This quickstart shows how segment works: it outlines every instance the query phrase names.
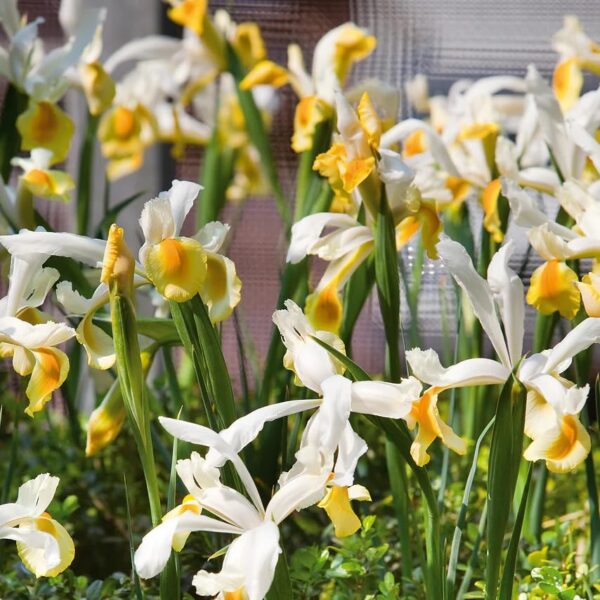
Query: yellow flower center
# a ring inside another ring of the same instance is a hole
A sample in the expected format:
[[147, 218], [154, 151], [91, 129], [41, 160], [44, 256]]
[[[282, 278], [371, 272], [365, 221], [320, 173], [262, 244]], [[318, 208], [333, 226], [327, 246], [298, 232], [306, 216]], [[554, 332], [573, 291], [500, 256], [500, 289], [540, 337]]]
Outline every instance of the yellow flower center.
[[424, 129], [417, 129], [411, 133], [404, 139], [402, 152], [404, 157], [407, 158], [422, 153], [426, 151], [426, 139]]
[[248, 597], [247, 596], [243, 588], [240, 588], [236, 590], [231, 592], [224, 592], [224, 600], [244, 600]]
[[119, 139], [124, 140], [132, 136], [135, 128], [135, 120], [133, 112], [125, 107], [120, 106], [115, 109], [114, 118], [114, 130], [115, 134]]
[[562, 460], [570, 453], [577, 439], [577, 428], [575, 419], [572, 415], [568, 415], [563, 417], [561, 425], [561, 434], [551, 446], [547, 449], [547, 459], [552, 460]]
[[56, 528], [53, 522], [49, 513], [45, 512], [40, 515], [40, 516], [36, 521], [36, 528], [40, 531], [47, 533], [53, 536], [56, 536]]
[[59, 124], [54, 109], [53, 105], [47, 102], [39, 102], [37, 105], [37, 109], [32, 120], [32, 132], [34, 137], [42, 144], [51, 142], [58, 133]]
[[317, 330], [328, 331], [333, 333], [337, 333], [341, 324], [343, 309], [340, 297], [334, 282], [334, 285], [328, 285], [319, 292], [313, 293], [307, 297], [305, 312], [311, 325]]
[[550, 260], [539, 267], [532, 275], [526, 301], [544, 316], [557, 311], [565, 318], [572, 319], [578, 311], [580, 303], [580, 294], [576, 285], [578, 278], [575, 272], [564, 263], [557, 260]]

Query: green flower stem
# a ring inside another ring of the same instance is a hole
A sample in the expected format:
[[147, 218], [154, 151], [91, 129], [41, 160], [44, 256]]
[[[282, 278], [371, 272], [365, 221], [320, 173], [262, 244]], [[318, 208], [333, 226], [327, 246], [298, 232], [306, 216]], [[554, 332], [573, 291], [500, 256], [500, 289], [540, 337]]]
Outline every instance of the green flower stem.
[[135, 438], [144, 473], [153, 526], [161, 522], [162, 513], [150, 429], [150, 418], [147, 400], [145, 396], [145, 387], [137, 333], [135, 313], [131, 299], [120, 291], [113, 285], [110, 294], [110, 301], [117, 370], [125, 406]]
[[473, 456], [463, 495], [463, 497], [453, 536], [446, 580], [447, 590], [447, 595], [450, 599], [454, 593], [461, 538], [465, 527], [470, 495], [477, 468], [477, 463], [482, 442], [494, 423], [493, 418], [484, 429], [476, 442]]
[[410, 514], [409, 487], [405, 464], [396, 446], [386, 439], [385, 446], [387, 464], [397, 466], [397, 469], [388, 469], [388, 474], [392, 493], [393, 503], [399, 523], [399, 532], [401, 553], [402, 575], [403, 580], [410, 580], [412, 577], [412, 542], [410, 536]]
[[496, 600], [502, 559], [502, 547], [515, 491], [522, 452], [526, 399], [526, 390], [522, 384], [511, 376], [503, 387], [498, 400], [489, 457], [488, 480], [488, 517], [487, 532], [486, 595], [489, 600]]
[[485, 501], [481, 514], [476, 537], [473, 544], [473, 547], [466, 571], [456, 596], [457, 600], [462, 600], [466, 594], [469, 588], [476, 568], [479, 562], [479, 550], [485, 533], [487, 522], [488, 501]]
[[[381, 186], [381, 194], [379, 202], [375, 233], [375, 278], [386, 337], [386, 372], [390, 380], [394, 382], [399, 381], [401, 376], [400, 353], [400, 288], [398, 260], [395, 238], [394, 220], [387, 199], [384, 186]], [[426, 568], [428, 597], [435, 600], [443, 598], [443, 564], [439, 512], [436, 498], [426, 470], [415, 465], [409, 452], [412, 441], [405, 423], [382, 419], [374, 419], [385, 432], [389, 441], [395, 444], [401, 455], [413, 471], [422, 490], [426, 505], [424, 526], [426, 534], [427, 562]], [[388, 461], [388, 474], [405, 468], [397, 455], [390, 455], [392, 462]]]
[[201, 182], [203, 188], [201, 201], [197, 205], [197, 223], [198, 229], [212, 221], [217, 220], [226, 200], [226, 192], [233, 177], [235, 157], [235, 149], [222, 147], [219, 138], [219, 130], [215, 127], [204, 153]]
[[217, 431], [230, 425], [236, 418], [236, 412], [234, 396], [231, 381], [222, 351], [218, 334], [210, 320], [207, 309], [200, 297], [196, 296], [189, 301], [182, 303], [170, 302], [171, 312], [185, 349], [192, 361], [197, 378], [203, 394], [204, 405], [209, 426]]
[[400, 341], [399, 337], [400, 329], [400, 286], [398, 262], [398, 255], [396, 247], [394, 223], [393, 218], [386, 196], [384, 186], [382, 191], [376, 225], [375, 236], [375, 278], [386, 338], [386, 371], [392, 382], [400, 382]]
[[17, 220], [19, 228], [34, 230], [36, 221], [33, 198], [31, 191], [19, 180], [17, 187], [15, 205], [16, 206]]
[[99, 116], [94, 116], [88, 113], [85, 133], [82, 142], [80, 154], [76, 208], [77, 232], [81, 235], [87, 235], [89, 226], [90, 210], [91, 204], [93, 200], [93, 169], [94, 153], [96, 141], [96, 135], [99, 122]]
[[499, 596], [502, 599], [512, 597], [514, 582], [514, 577], [517, 557], [525, 513], [525, 509], [527, 502], [533, 470], [533, 463], [529, 463], [525, 484], [522, 493], [507, 553], [504, 570], [501, 581]]
[[5, 95], [0, 123], [0, 174], [5, 184], [9, 180], [12, 168], [11, 161], [19, 152], [21, 144], [21, 137], [16, 126], [18, 116], [26, 109], [28, 100], [27, 96], [22, 92], [17, 89], [14, 85], [10, 84]]

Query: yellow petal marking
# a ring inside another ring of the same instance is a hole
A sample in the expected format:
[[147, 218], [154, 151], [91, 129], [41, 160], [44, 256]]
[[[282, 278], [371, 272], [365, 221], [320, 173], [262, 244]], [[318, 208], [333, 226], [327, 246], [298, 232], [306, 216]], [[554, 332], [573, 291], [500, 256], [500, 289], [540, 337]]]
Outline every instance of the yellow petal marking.
[[121, 402], [104, 402], [92, 412], [88, 421], [87, 429], [86, 457], [92, 456], [102, 449], [110, 444], [119, 434], [121, 430], [126, 416], [126, 412], [119, 392], [118, 398]]
[[184, 0], [167, 11], [168, 17], [174, 22], [193, 31], [200, 37], [204, 31], [204, 20], [207, 8], [207, 0]]
[[35, 362], [26, 391], [27, 398], [29, 399], [29, 405], [25, 411], [28, 415], [33, 416], [34, 413], [40, 411], [50, 398], [52, 393], [62, 385], [66, 378], [69, 368], [69, 362], [67, 356], [61, 351], [55, 348], [40, 348], [32, 351], [35, 358]]
[[228, 318], [241, 299], [241, 282], [235, 271], [235, 266], [231, 260], [218, 254], [207, 253], [207, 271], [205, 280], [200, 291], [203, 300], [208, 308], [210, 320], [214, 323], [220, 322]]
[[553, 74], [552, 83], [554, 94], [564, 113], [571, 108], [578, 101], [583, 85], [583, 76], [579, 65], [579, 61], [575, 56], [561, 61], [556, 66]]
[[95, 62], [83, 64], [80, 68], [80, 72], [82, 87], [87, 101], [90, 114], [96, 116], [101, 114], [110, 108], [115, 95], [115, 83], [111, 76], [107, 73], [99, 62]]
[[354, 63], [367, 57], [374, 49], [377, 43], [375, 37], [364, 33], [361, 29], [352, 24], [349, 24], [341, 30], [335, 45], [333, 61], [333, 66], [335, 74], [341, 83], [344, 83], [350, 69]]
[[438, 214], [435, 208], [424, 203], [421, 203], [417, 213], [406, 217], [396, 226], [396, 244], [398, 249], [404, 247], [420, 229], [422, 242], [428, 256], [433, 260], [437, 259], [437, 252], [436, 248], [442, 228], [442, 224]]
[[270, 60], [262, 60], [253, 67], [240, 83], [240, 89], [244, 90], [248, 90], [258, 85], [269, 85], [278, 88], [288, 83], [289, 79], [289, 75], [286, 69]]
[[111, 286], [114, 284], [119, 292], [130, 297], [133, 295], [133, 276], [135, 268], [135, 262], [125, 240], [123, 228], [120, 227], [113, 223], [110, 228], [104, 254], [101, 274], [100, 278], [101, 282]]
[[237, 51], [245, 67], [249, 69], [259, 62], [265, 59], [267, 55], [266, 48], [259, 25], [256, 23], [248, 22], [239, 24], [236, 28], [233, 40], [233, 45]]
[[243, 588], [239, 588], [234, 591], [227, 591], [223, 592], [224, 596], [224, 600], [247, 600], [247, 594]]
[[437, 399], [440, 388], [432, 387], [425, 392], [418, 401], [414, 402], [407, 420], [411, 429], [417, 424], [418, 430], [410, 451], [413, 459], [419, 467], [425, 465], [431, 460], [427, 450], [433, 441], [439, 437], [444, 444], [452, 450], [461, 455], [466, 452], [466, 444], [447, 424], [442, 421], [437, 408]]
[[404, 140], [402, 150], [402, 155], [406, 158], [420, 154], [427, 150], [427, 140], [425, 132], [423, 129], [416, 129], [407, 136]]
[[580, 295], [576, 284], [578, 280], [576, 273], [563, 262], [552, 260], [543, 264], [535, 270], [531, 277], [529, 289], [527, 293], [527, 302], [543, 315], [549, 315], [558, 310], [564, 318], [571, 320], [579, 310], [580, 302]]
[[295, 109], [294, 122], [294, 131], [292, 139], [292, 149], [298, 153], [311, 150], [313, 146], [313, 137], [317, 125], [330, 117], [332, 113], [331, 107], [323, 100], [316, 96], [307, 96], [300, 99]]
[[21, 180], [33, 195], [43, 198], [65, 200], [69, 200], [69, 193], [75, 186], [71, 176], [64, 172], [55, 170], [46, 171], [39, 169], [33, 169], [22, 175]]
[[146, 256], [145, 265], [147, 275], [155, 286], [158, 292], [167, 299], [182, 302], [189, 300], [200, 291], [207, 275], [207, 256], [201, 244], [194, 239], [182, 237], [182, 238], [168, 238], [157, 244], [151, 246]]
[[498, 211], [498, 202], [501, 190], [501, 184], [500, 179], [495, 179], [490, 182], [483, 191], [481, 198], [484, 215], [483, 224], [485, 228], [490, 234], [495, 243], [501, 243], [504, 237], [501, 227], [500, 217]]
[[341, 325], [343, 310], [342, 302], [336, 287], [335, 282], [333, 282], [320, 291], [312, 293], [306, 298], [305, 313], [310, 323], [315, 330], [327, 331], [338, 334]]
[[75, 552], [73, 541], [64, 527], [59, 523], [51, 518], [48, 513], [44, 513], [38, 517], [21, 526], [25, 529], [35, 529], [53, 536], [56, 540], [58, 544], [60, 560], [59, 564], [53, 568], [49, 568], [45, 560], [43, 549], [30, 547], [21, 542], [17, 542], [17, 548], [19, 556], [26, 567], [30, 571], [37, 577], [53, 577], [64, 571], [72, 562], [74, 558]]
[[328, 491], [325, 496], [317, 506], [324, 509], [334, 526], [335, 535], [340, 538], [350, 536], [360, 529], [361, 523], [359, 519], [352, 508], [348, 493], [348, 488], [334, 485]]
[[53, 152], [52, 162], [62, 162], [67, 156], [75, 127], [69, 116], [56, 105], [45, 101], [39, 102], [31, 101], [27, 110], [17, 118], [17, 127], [22, 139], [21, 146], [22, 150], [30, 150], [41, 147]]
[[368, 93], [364, 91], [357, 108], [359, 120], [368, 140], [370, 146], [376, 150], [379, 146], [382, 131], [382, 125]]
[[357, 158], [339, 164], [340, 170], [340, 174], [344, 191], [348, 193], [352, 192], [357, 187], [369, 176], [375, 167], [375, 158], [371, 156], [364, 158]]

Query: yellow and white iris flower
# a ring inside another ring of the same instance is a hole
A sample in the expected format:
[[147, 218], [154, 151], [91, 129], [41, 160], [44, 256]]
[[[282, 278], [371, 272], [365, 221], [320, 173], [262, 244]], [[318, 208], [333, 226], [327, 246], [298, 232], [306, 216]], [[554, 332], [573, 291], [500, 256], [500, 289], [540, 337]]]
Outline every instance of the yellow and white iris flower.
[[50, 516], [46, 511], [55, 494], [60, 478], [42, 474], [28, 481], [19, 487], [17, 502], [0, 505], [0, 539], [8, 539], [16, 541], [19, 556], [26, 568], [37, 577], [53, 577], [64, 571], [73, 561], [75, 551], [73, 541], [64, 527]]
[[312, 72], [307, 73], [301, 48], [296, 44], [291, 44], [288, 48], [288, 64], [286, 69], [269, 60], [263, 60], [257, 63], [242, 82], [242, 88], [247, 89], [263, 85], [278, 87], [290, 83], [299, 99], [294, 118], [294, 134], [292, 138], [292, 148], [298, 153], [312, 149], [315, 130], [318, 124], [328, 119], [333, 115], [335, 91], [342, 88], [353, 64], [368, 57], [375, 48], [376, 39], [364, 30], [349, 22], [332, 29], [317, 42], [313, 55]]
[[16, 157], [12, 159], [11, 164], [22, 169], [23, 173], [18, 181], [34, 196], [50, 199], [56, 199], [65, 202], [70, 199], [70, 193], [75, 187], [74, 181], [69, 174], [63, 171], [51, 169], [53, 155], [52, 151], [42, 148], [36, 148], [31, 150], [30, 158], [24, 158]]
[[181, 504], [166, 515], [161, 523], [145, 536], [135, 554], [135, 568], [142, 578], [154, 577], [164, 568], [173, 549], [180, 551], [192, 531], [216, 532], [235, 536], [225, 554], [221, 570], [217, 573], [200, 570], [191, 581], [199, 595], [262, 600], [270, 588], [281, 549], [279, 543], [279, 524], [294, 511], [314, 504], [322, 495], [329, 473], [327, 464], [315, 465], [311, 472], [304, 472], [280, 487], [265, 508], [250, 473], [233, 449], [216, 433], [205, 427], [172, 419], [161, 418], [161, 423], [167, 431], [179, 439], [185, 439], [191, 443], [214, 448], [228, 461], [232, 463], [250, 499], [233, 489], [221, 483], [218, 469], [210, 465], [195, 451], [188, 460], [178, 460], [177, 471], [190, 493]]
[[[590, 445], [589, 436], [577, 419], [589, 392], [589, 386], [577, 387], [561, 375], [569, 367], [574, 356], [600, 340], [600, 319], [586, 318], [552, 349], [521, 359], [524, 329], [523, 285], [518, 276], [508, 265], [513, 243], [506, 243], [493, 257], [488, 270], [488, 281], [484, 280], [475, 270], [467, 253], [461, 245], [450, 240], [444, 240], [438, 244], [438, 251], [445, 266], [465, 293], [475, 314], [489, 338], [498, 357], [497, 361], [486, 359], [470, 359], [444, 369], [434, 351], [410, 350], [407, 355], [414, 377], [430, 385], [434, 391], [469, 385], [503, 384], [520, 363], [516, 375], [528, 391], [525, 433], [532, 438], [532, 450], [525, 453], [527, 460], [545, 459], [549, 469], [567, 471], [576, 467], [586, 456]], [[439, 427], [442, 434], [434, 436], [435, 428], [424, 437], [424, 444], [438, 436], [444, 439], [445, 431]], [[415, 461], [422, 454], [422, 448], [413, 446]]]
[[600, 46], [589, 38], [584, 31], [578, 18], [572, 15], [566, 15], [564, 19], [563, 26], [552, 38], [553, 48], [560, 55], [560, 59], [553, 72], [552, 85], [554, 93], [563, 111], [569, 110], [579, 99], [583, 85], [583, 71], [587, 71], [600, 76]]
[[65, 353], [57, 347], [72, 338], [75, 332], [72, 328], [62, 323], [56, 323], [38, 309], [45, 299], [48, 292], [58, 278], [58, 272], [54, 269], [40, 267], [48, 256], [30, 255], [20, 257], [16, 256], [11, 257], [10, 283], [7, 296], [0, 301], [0, 357], [11, 358], [15, 372], [22, 376], [30, 376], [26, 391], [29, 404], [25, 411], [30, 416], [41, 410], [50, 399], [53, 392], [59, 388], [65, 380], [69, 369], [69, 361]]
[[92, 43], [96, 30], [103, 18], [103, 11], [89, 10], [83, 12], [76, 26], [68, 35], [68, 40], [64, 45], [46, 53], [38, 33], [38, 27], [44, 20], [39, 18], [29, 23], [19, 15], [16, 0], [6, 0], [0, 9], [0, 20], [9, 40], [8, 49], [0, 48], [0, 74], [7, 78], [14, 86], [29, 97], [29, 106], [17, 119], [16, 125], [22, 139], [21, 144], [22, 149], [46, 148], [52, 152], [54, 162], [61, 162], [66, 158], [74, 131], [74, 125], [71, 119], [56, 104], [71, 85], [67, 72], [79, 62], [87, 47]]
[[529, 241], [534, 249], [545, 261], [532, 275], [526, 300], [542, 314], [547, 315], [557, 311], [565, 318], [572, 319], [578, 312], [580, 305], [580, 290], [584, 293], [590, 291], [586, 282], [579, 284], [577, 273], [567, 265], [566, 261], [587, 258], [597, 259], [600, 255], [600, 232], [597, 225], [597, 220], [600, 215], [600, 204], [586, 187], [574, 180], [567, 181], [557, 190], [556, 197], [564, 211], [572, 218], [575, 227], [569, 228], [555, 222], [538, 208], [535, 197], [530, 193], [522, 189], [513, 181], [506, 179], [503, 182], [503, 190], [510, 204], [514, 222], [518, 225], [527, 228]]
[[[201, 190], [200, 185], [175, 180], [171, 189], [145, 204], [140, 221], [146, 241], [140, 250], [141, 264], [137, 264], [134, 282], [136, 287], [149, 283], [153, 284], [164, 298], [182, 302], [199, 293], [207, 307], [210, 319], [215, 323], [227, 319], [240, 300], [241, 283], [237, 275], [233, 261], [219, 253], [229, 230], [228, 226], [218, 222], [207, 223], [193, 238], [179, 236], [184, 220]], [[106, 241], [68, 233], [22, 230], [19, 234], [0, 236], [0, 243], [15, 257], [28, 257], [35, 248], [35, 255], [43, 257], [40, 266], [50, 255], [65, 256], [95, 268], [102, 268]], [[61, 282], [57, 288], [58, 298], [69, 314], [83, 317], [77, 329], [77, 339], [85, 346], [90, 366], [102, 369], [110, 368], [114, 363], [114, 350], [110, 336], [92, 321], [94, 314], [108, 302], [108, 288], [101, 282], [90, 299], [85, 298], [75, 291], [69, 282]]]
[[218, 222], [206, 224], [193, 238], [180, 236], [184, 220], [191, 209], [202, 188], [198, 185], [190, 182], [174, 181], [171, 189], [145, 204], [140, 220], [145, 241], [140, 250], [139, 257], [147, 277], [165, 298], [179, 302], [185, 301], [199, 293], [206, 304], [212, 321], [216, 323], [227, 318], [240, 300], [241, 283], [235, 272], [235, 266], [231, 260], [218, 253], [226, 238], [229, 227]]

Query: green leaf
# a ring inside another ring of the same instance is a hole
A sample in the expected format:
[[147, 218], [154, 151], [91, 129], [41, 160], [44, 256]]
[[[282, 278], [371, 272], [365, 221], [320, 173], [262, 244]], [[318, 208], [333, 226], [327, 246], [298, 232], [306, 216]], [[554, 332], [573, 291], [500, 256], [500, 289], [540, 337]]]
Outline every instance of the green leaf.
[[228, 426], [236, 419], [235, 401], [230, 377], [222, 351], [219, 337], [209, 317], [206, 307], [198, 295], [184, 303], [170, 302], [174, 322], [188, 354], [192, 360], [198, 381], [205, 396], [205, 408], [211, 429], [219, 430]]
[[110, 293], [111, 316], [113, 328], [113, 338], [115, 350], [117, 371], [124, 403], [134, 435], [144, 474], [153, 525], [157, 525], [160, 521], [162, 514], [150, 428], [150, 417], [147, 399], [145, 397], [145, 386], [139, 346], [134, 308], [130, 298], [121, 294], [118, 290], [112, 289]]
[[487, 538], [486, 589], [489, 600], [496, 598], [502, 555], [503, 543], [515, 489], [522, 450], [526, 397], [526, 391], [523, 385], [511, 376], [503, 387], [498, 400], [489, 457], [488, 478], [488, 515]]
[[524, 488], [521, 497], [517, 514], [513, 528], [505, 562], [504, 571], [502, 577], [499, 594], [500, 598], [511, 598], [515, 574], [517, 556], [518, 552], [527, 501], [533, 469], [533, 463], [529, 463], [528, 472]]
[[400, 350], [399, 346], [400, 322], [400, 286], [398, 262], [393, 215], [388, 204], [384, 186], [382, 186], [375, 233], [375, 277], [378, 293], [381, 314], [383, 320], [386, 338], [386, 371], [393, 382], [398, 382], [400, 378]]
[[21, 144], [21, 137], [16, 126], [18, 116], [26, 109], [27, 103], [27, 96], [21, 92], [13, 85], [9, 84], [4, 98], [0, 126], [0, 174], [4, 182], [8, 182], [12, 171], [11, 161], [19, 152]]
[[203, 156], [201, 183], [203, 187], [200, 200], [197, 204], [197, 224], [199, 228], [212, 221], [217, 220], [226, 200], [226, 193], [233, 176], [236, 152], [231, 148], [222, 146], [219, 140], [219, 129], [215, 127]]
[[81, 235], [87, 235], [88, 231], [90, 211], [90, 207], [93, 196], [93, 180], [94, 152], [96, 141], [96, 136], [99, 120], [99, 116], [94, 116], [88, 113], [84, 137], [80, 150], [79, 171], [77, 190], [76, 217], [77, 217], [77, 233]]
[[345, 286], [344, 294], [342, 324], [340, 330], [340, 337], [344, 342], [348, 354], [351, 355], [351, 344], [354, 327], [363, 308], [365, 303], [369, 296], [375, 282], [375, 278], [374, 263], [372, 258], [368, 258], [351, 276]]

